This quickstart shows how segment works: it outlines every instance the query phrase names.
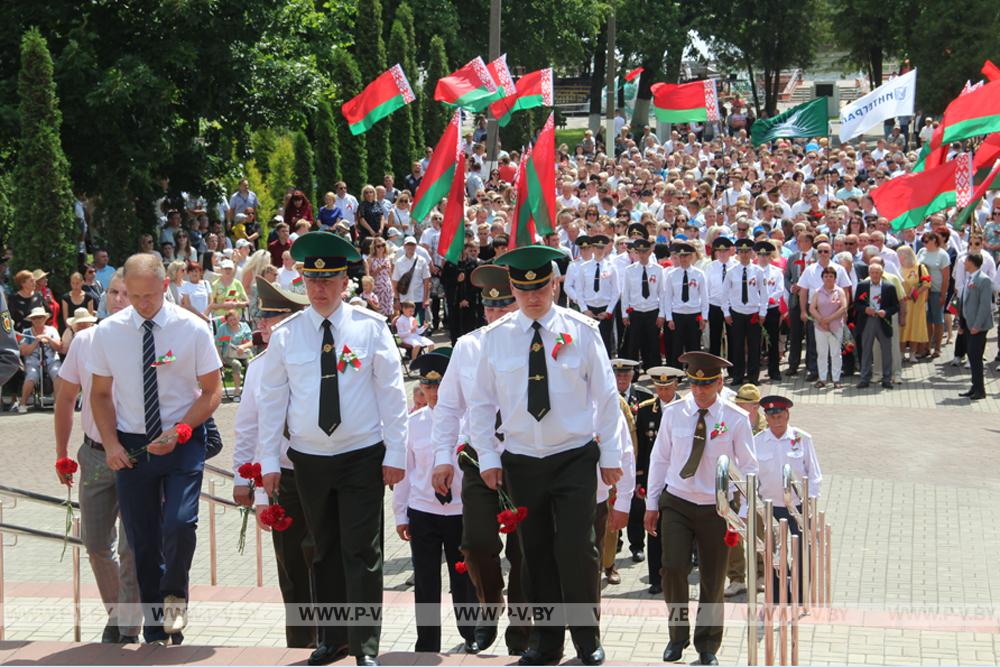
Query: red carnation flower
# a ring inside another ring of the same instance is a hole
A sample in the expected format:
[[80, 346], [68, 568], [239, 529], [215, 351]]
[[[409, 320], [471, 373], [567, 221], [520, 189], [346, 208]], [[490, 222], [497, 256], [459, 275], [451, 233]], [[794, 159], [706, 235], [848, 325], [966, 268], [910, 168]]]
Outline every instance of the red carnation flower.
[[175, 428], [178, 439], [178, 444], [185, 444], [192, 436], [192, 430], [191, 426], [185, 423], [178, 423]]
[[702, 317], [699, 313], [696, 317], [696, 322], [700, 323], [702, 321]]
[[646, 492], [647, 494], [645, 487], [641, 485], [639, 485], [636, 490], [636, 494], [638, 498], [642, 499], [646, 498]]
[[70, 477], [78, 471], [78, 463], [69, 457], [62, 457], [56, 461], [55, 466], [59, 474], [65, 477]]
[[739, 542], [739, 535], [737, 532], [727, 529], [724, 536], [724, 541], [725, 545], [731, 548], [738, 546]]
[[849, 325], [848, 326], [849, 330], [854, 330], [855, 326], [856, 325], [852, 322], [847, 324]]
[[454, 569], [457, 574], [466, 574], [468, 570], [466, 563], [463, 561], [459, 561], [454, 564]]
[[283, 532], [289, 528], [292, 524], [292, 518], [286, 515], [276, 522], [271, 526], [273, 531], [278, 532]]
[[759, 313], [755, 313], [751, 315], [750, 322], [752, 324], [759, 324]]
[[460, 454], [466, 449], [467, 445], [466, 443], [461, 443], [457, 448], [457, 454]]

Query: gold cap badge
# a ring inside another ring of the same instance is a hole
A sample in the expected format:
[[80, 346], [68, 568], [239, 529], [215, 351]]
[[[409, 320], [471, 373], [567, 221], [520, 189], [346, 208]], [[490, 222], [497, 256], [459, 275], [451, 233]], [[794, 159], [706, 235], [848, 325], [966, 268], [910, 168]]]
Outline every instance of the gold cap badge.
[[325, 263], [323, 259], [319, 258], [314, 261], [314, 267], [320, 269], [326, 268], [325, 267]]
[[492, 288], [489, 292], [489, 297], [494, 298], [498, 297], [500, 293], [498, 289], [496, 288]]
[[528, 271], [527, 273], [526, 271], [525, 278], [528, 280], [533, 280], [535, 279], [537, 274], [536, 273], [532, 271]]

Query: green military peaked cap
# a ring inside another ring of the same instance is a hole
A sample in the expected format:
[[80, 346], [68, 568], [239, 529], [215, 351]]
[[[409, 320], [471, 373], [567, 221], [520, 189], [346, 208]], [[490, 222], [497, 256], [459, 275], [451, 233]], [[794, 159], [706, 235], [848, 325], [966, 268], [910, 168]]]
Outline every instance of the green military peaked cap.
[[361, 261], [361, 256], [358, 251], [351, 243], [336, 235], [325, 231], [316, 231], [307, 233], [297, 238], [292, 245], [291, 252], [292, 258], [305, 264], [302, 271], [306, 277], [319, 278], [332, 277], [345, 270], [347, 265], [348, 261]]
[[284, 313], [293, 313], [309, 305], [308, 296], [284, 290], [277, 285], [270, 283], [261, 276], [256, 276], [256, 283], [259, 300], [259, 308], [263, 313], [265, 317], [272, 317]]
[[484, 264], [473, 270], [470, 279], [474, 286], [481, 289], [481, 294], [484, 306], [501, 308], [510, 304], [514, 299], [511, 291], [509, 271], [507, 267], [494, 264]]
[[550, 281], [552, 272], [552, 262], [567, 257], [562, 251], [543, 245], [529, 245], [516, 248], [495, 259], [496, 264], [509, 267], [510, 281], [513, 286], [521, 290], [529, 291], [541, 288]]

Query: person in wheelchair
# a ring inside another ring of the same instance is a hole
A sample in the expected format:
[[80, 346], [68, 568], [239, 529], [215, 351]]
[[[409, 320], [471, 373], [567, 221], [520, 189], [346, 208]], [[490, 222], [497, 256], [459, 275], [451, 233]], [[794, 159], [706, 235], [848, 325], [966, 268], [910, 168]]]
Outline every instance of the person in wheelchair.
[[44, 324], [50, 315], [41, 307], [34, 307], [27, 316], [32, 326], [21, 333], [20, 352], [24, 360], [25, 375], [18, 412], [23, 413], [27, 412], [27, 405], [37, 386], [43, 386], [43, 368], [53, 385], [52, 394], [54, 400], [57, 389], [55, 379], [58, 375], [60, 364], [58, 354], [62, 352], [62, 343], [56, 328]]

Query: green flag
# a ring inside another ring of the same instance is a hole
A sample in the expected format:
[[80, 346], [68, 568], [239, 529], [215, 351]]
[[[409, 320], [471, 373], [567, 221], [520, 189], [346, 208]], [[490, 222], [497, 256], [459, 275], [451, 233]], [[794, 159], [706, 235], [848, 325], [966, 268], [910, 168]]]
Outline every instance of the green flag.
[[792, 108], [772, 118], [759, 120], [753, 123], [751, 131], [752, 144], [755, 147], [777, 138], [784, 138], [803, 137], [807, 138], [828, 136], [828, 123], [827, 100], [824, 96]]

